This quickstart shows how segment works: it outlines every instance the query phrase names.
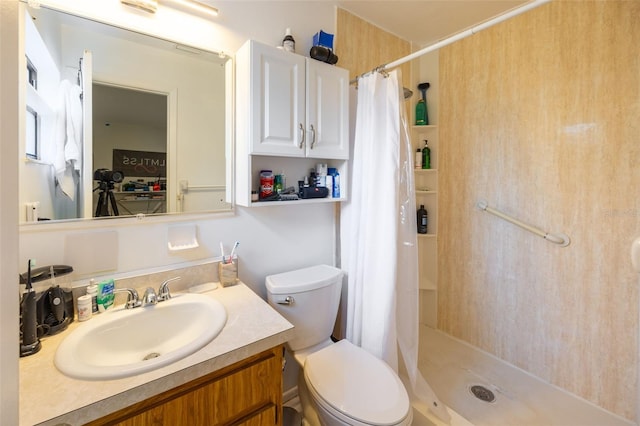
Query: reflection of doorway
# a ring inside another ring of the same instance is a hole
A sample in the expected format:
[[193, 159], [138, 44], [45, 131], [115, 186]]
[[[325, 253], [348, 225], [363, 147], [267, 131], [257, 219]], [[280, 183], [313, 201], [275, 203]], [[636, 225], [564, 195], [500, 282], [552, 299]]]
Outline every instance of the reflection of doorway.
[[[163, 213], [167, 212], [167, 175], [166, 158], [168, 142], [167, 120], [168, 98], [166, 94], [161, 94], [124, 87], [93, 82], [93, 170], [104, 169], [124, 172], [123, 182], [116, 182], [113, 190], [120, 215]], [[99, 195], [99, 191], [94, 191], [94, 209]], [[128, 167], [130, 163], [141, 164], [143, 167]], [[128, 157], [122, 158], [122, 151], [131, 153]], [[94, 187], [99, 186], [96, 180]]]

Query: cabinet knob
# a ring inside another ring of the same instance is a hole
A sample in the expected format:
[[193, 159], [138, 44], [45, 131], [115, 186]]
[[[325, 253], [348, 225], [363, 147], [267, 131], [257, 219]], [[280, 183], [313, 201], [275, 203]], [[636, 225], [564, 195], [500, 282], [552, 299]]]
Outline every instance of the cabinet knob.
[[304, 127], [302, 123], [300, 123], [299, 126], [301, 134], [300, 139], [299, 148], [302, 149], [304, 145], [305, 141], [305, 131]]
[[313, 149], [316, 142], [316, 131], [312, 123], [310, 126], [310, 130], [312, 133], [312, 140], [310, 146], [311, 149]]

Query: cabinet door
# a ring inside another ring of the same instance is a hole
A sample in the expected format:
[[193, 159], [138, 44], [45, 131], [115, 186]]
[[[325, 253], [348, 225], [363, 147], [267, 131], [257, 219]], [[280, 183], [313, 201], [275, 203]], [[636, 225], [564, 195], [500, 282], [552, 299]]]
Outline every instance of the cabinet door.
[[305, 57], [293, 54], [271, 47], [252, 42], [251, 72], [252, 86], [251, 93], [253, 122], [251, 123], [252, 129], [251, 152], [255, 154], [290, 156], [304, 156], [305, 87]]
[[349, 159], [349, 145], [348, 141], [349, 135], [348, 123], [349, 115], [349, 75], [347, 70], [335, 67], [312, 59], [307, 59], [307, 134], [306, 153], [308, 157], [332, 159]]

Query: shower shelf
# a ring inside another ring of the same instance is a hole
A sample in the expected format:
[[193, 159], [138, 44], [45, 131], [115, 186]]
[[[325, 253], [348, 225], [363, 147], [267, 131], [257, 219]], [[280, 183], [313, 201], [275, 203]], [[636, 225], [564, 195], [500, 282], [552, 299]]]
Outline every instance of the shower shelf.
[[433, 190], [415, 190], [416, 194], [437, 194], [437, 191]]
[[425, 173], [433, 173], [437, 172], [437, 169], [430, 168], [432, 169], [414, 169], [414, 173], [418, 174]]

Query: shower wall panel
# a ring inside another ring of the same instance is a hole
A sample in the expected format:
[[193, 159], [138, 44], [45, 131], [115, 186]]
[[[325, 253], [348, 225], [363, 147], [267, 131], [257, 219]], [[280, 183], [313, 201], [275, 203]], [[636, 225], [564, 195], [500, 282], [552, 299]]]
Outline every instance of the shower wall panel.
[[[629, 255], [631, 242], [640, 232], [640, 35], [640, 1], [554, 1], [440, 50], [440, 136], [438, 252], [438, 327], [533, 374], [628, 419], [635, 419], [638, 328], [638, 276], [632, 268]], [[569, 234], [572, 244], [563, 248], [474, 207], [480, 199], [522, 221], [550, 231]]]
[[[393, 61], [411, 53], [411, 43], [374, 25], [343, 9], [338, 8], [335, 44], [335, 50], [340, 59], [337, 65], [350, 71], [350, 79], [369, 71], [376, 67]], [[416, 91], [411, 87], [410, 64], [401, 65], [404, 86]]]

